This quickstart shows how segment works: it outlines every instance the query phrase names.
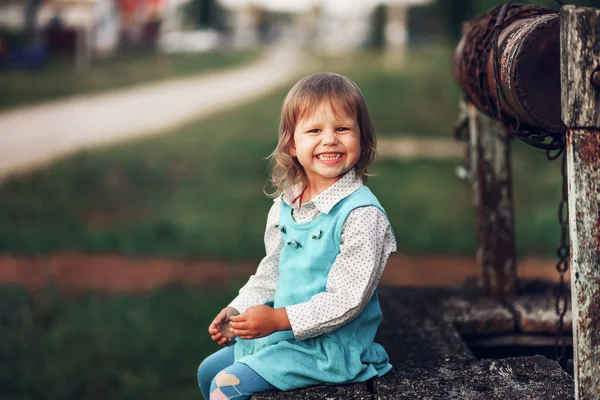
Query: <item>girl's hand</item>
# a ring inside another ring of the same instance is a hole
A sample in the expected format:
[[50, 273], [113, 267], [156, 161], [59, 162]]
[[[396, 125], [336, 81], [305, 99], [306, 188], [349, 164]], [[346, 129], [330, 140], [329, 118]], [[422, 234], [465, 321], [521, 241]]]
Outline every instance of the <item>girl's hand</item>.
[[230, 325], [234, 334], [242, 339], [253, 339], [267, 336], [276, 331], [286, 330], [291, 329], [291, 326], [285, 308], [274, 309], [268, 306], [260, 305], [247, 309], [245, 314], [231, 317]]
[[229, 324], [230, 319], [232, 316], [239, 315], [239, 313], [235, 308], [231, 307], [226, 307], [218, 314], [209, 326], [208, 331], [211, 336], [211, 339], [218, 342], [219, 345], [229, 345], [235, 337], [233, 333]]

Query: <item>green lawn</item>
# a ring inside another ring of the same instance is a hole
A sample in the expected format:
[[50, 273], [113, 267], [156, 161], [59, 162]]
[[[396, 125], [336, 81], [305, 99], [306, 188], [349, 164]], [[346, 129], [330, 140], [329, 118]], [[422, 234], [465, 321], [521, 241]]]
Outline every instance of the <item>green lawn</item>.
[[90, 69], [82, 73], [75, 73], [73, 59], [62, 57], [51, 59], [47, 67], [41, 70], [0, 70], [0, 110], [17, 107], [22, 105], [57, 99], [75, 95], [102, 91], [195, 74], [243, 64], [257, 57], [259, 52], [249, 51], [239, 51], [237, 52], [214, 52], [195, 54], [183, 54], [169, 55], [147, 52], [124, 53], [105, 59], [93, 60]]
[[[0, 188], [0, 252], [31, 254], [76, 249], [92, 252], [117, 252], [125, 254], [156, 254], [179, 257], [238, 259], [258, 259], [263, 253], [262, 235], [270, 201], [263, 193], [269, 168], [264, 159], [275, 147], [279, 108], [287, 90], [282, 90], [253, 103], [188, 125], [164, 135], [98, 150], [84, 152], [56, 163], [50, 168], [5, 181]], [[455, 161], [388, 161], [376, 162], [371, 171], [376, 174], [369, 183], [386, 208], [397, 233], [401, 250], [410, 253], [441, 253], [474, 254], [474, 216], [469, 189], [454, 177]], [[450, 138], [457, 107], [458, 91], [450, 77], [448, 51], [437, 50], [430, 54], [416, 53], [405, 69], [389, 66], [384, 59], [372, 54], [324, 61], [326, 69], [347, 74], [361, 86], [369, 103], [377, 131], [384, 135], [406, 132]], [[515, 141], [514, 175], [517, 210], [517, 237], [519, 254], [551, 255], [558, 236], [557, 210], [559, 187], [557, 165], [549, 165], [537, 151]]]
[[221, 293], [175, 287], [162, 289], [148, 294], [109, 297], [91, 294], [69, 297], [49, 288], [29, 295], [25, 289], [0, 285], [0, 303], [3, 311], [0, 320], [0, 399], [120, 400], [141, 399], [201, 399], [196, 380], [197, 367], [204, 358], [219, 348], [210, 338], [207, 332], [208, 324], [235, 294], [231, 289]]
[[[3, 182], [0, 187], [0, 252], [35, 254], [69, 249], [130, 254], [157, 254], [181, 257], [236, 259], [258, 259], [263, 253], [262, 235], [270, 200], [262, 193], [269, 169], [264, 159], [275, 147], [278, 113], [285, 89], [249, 105], [215, 115], [160, 136], [98, 150], [84, 152], [55, 163], [52, 167]], [[109, 296], [89, 294], [76, 297], [61, 294], [51, 289], [28, 294], [22, 289], [0, 286], [0, 315], [0, 397], [14, 399], [42, 398], [71, 399], [199, 399], [195, 376], [198, 363], [217, 348], [206, 333], [207, 324], [234, 295], [233, 288], [217, 292], [172, 287], [141, 295]], [[475, 237], [474, 216], [470, 189], [453, 176], [457, 161], [405, 160], [375, 162], [369, 184], [386, 208], [396, 232], [401, 251], [413, 253], [440, 253], [473, 254]], [[457, 109], [458, 92], [450, 77], [446, 51], [415, 55], [405, 70], [392, 67], [374, 54], [324, 61], [327, 69], [347, 74], [361, 86], [370, 105], [377, 131], [382, 135], [405, 133], [450, 137]], [[513, 164], [514, 168], [518, 254], [552, 255], [558, 237], [557, 211], [559, 188], [558, 162], [548, 163], [540, 153], [515, 140]]]
[[460, 96], [459, 90], [451, 75], [451, 63], [452, 51], [444, 47], [431, 46], [426, 49], [413, 50], [403, 68], [380, 55], [370, 53], [349, 57], [343, 63], [338, 59], [328, 61], [329, 65], [336, 66], [334, 71], [350, 76], [360, 87], [365, 97], [378, 134], [382, 135], [407, 134], [430, 137], [435, 136], [448, 138], [452, 136], [452, 126], [458, 115], [458, 100]]

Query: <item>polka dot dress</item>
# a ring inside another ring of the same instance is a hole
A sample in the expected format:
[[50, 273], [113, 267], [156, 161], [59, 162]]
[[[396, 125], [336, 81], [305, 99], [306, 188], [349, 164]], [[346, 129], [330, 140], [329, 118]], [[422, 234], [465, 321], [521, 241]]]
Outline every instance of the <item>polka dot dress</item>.
[[[348, 216], [342, 228], [340, 252], [332, 266], [327, 280], [326, 291], [313, 297], [310, 301], [285, 307], [296, 339], [300, 340], [328, 333], [348, 322], [360, 313], [372, 296], [380, 279], [390, 254], [396, 250], [396, 243], [388, 220], [384, 213], [374, 206], [356, 208]], [[240, 290], [239, 295], [229, 304], [241, 313], [251, 306], [268, 303], [273, 300], [278, 274], [278, 263], [284, 243], [282, 234], [278, 228], [281, 203], [283, 201], [292, 206], [294, 221], [301, 223], [311, 221], [322, 213], [327, 213], [340, 201], [351, 194], [362, 186], [362, 181], [357, 178], [354, 170], [350, 170], [340, 180], [308, 202], [298, 207], [298, 201], [293, 202], [302, 191], [302, 187], [293, 188], [275, 200], [268, 215], [265, 236], [266, 255], [259, 265], [256, 272]]]

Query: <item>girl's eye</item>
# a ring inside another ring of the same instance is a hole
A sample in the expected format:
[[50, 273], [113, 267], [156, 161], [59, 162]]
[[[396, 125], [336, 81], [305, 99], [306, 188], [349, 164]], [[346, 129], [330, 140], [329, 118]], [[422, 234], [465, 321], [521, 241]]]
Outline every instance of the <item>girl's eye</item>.
[[320, 131], [320, 130], [316, 128], [314, 129], [308, 130], [307, 133], [319, 133]]
[[346, 127], [345, 127], [340, 127], [335, 130], [340, 131], [345, 131], [350, 129]]

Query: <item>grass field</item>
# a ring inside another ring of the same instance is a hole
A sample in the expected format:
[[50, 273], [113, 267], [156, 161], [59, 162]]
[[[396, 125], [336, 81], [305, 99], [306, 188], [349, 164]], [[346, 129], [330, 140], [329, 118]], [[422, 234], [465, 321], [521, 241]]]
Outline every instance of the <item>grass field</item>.
[[123, 53], [110, 58], [93, 60], [90, 69], [81, 74], [74, 71], [74, 62], [71, 58], [61, 57], [52, 59], [43, 70], [0, 70], [0, 110], [18, 107], [22, 105], [57, 99], [75, 95], [93, 93], [177, 77], [187, 76], [242, 64], [257, 57], [259, 52], [249, 51], [239, 51], [237, 52], [213, 52], [189, 55], [185, 54], [169, 55], [147, 52]]
[[[92, 252], [116, 252], [124, 254], [154, 254], [181, 257], [236, 259], [258, 259], [263, 253], [262, 236], [266, 214], [272, 202], [263, 195], [269, 167], [264, 159], [275, 148], [279, 109], [286, 90], [281, 90], [257, 102], [192, 123], [164, 135], [102, 149], [82, 152], [29, 175], [6, 180], [0, 188], [0, 252], [38, 254], [60, 250], [77, 249]], [[375, 162], [371, 172], [377, 174], [368, 182], [383, 203], [397, 232], [401, 250], [411, 253], [447, 253], [472, 254], [474, 247], [474, 216], [469, 189], [454, 177], [455, 161], [411, 160]], [[326, 61], [326, 65], [355, 79], [364, 92], [371, 109], [376, 129], [382, 135], [408, 133], [449, 138], [456, 114], [458, 91], [450, 77], [448, 53], [438, 51], [431, 54], [416, 54], [405, 69], [391, 68], [384, 59], [371, 55]], [[515, 141], [514, 174], [519, 254], [551, 255], [558, 235], [556, 213], [559, 192], [557, 163], [550, 165], [539, 152]]]
[[[83, 152], [29, 175], [6, 180], [0, 187], [0, 252], [36, 254], [75, 249], [88, 251], [198, 258], [257, 259], [263, 254], [262, 233], [271, 201], [262, 193], [269, 170], [265, 159], [275, 146], [278, 112], [285, 89], [249, 105], [204, 119], [160, 136], [98, 150]], [[199, 399], [195, 378], [197, 364], [217, 348], [206, 333], [207, 324], [234, 295], [234, 289], [211, 292], [175, 287], [138, 295], [104, 296], [97, 294], [69, 296], [48, 288], [40, 292], [26, 293], [24, 289], [2, 285], [0, 295], [0, 331], [0, 397], [12, 399]], [[457, 161], [387, 160], [374, 163], [369, 184], [384, 205], [395, 229], [401, 251], [412, 253], [454, 253], [473, 254], [475, 238], [474, 217], [470, 189], [453, 176]], [[361, 85], [370, 107], [379, 135], [417, 134], [449, 138], [457, 111], [458, 91], [451, 79], [447, 50], [428, 54], [415, 54], [403, 70], [372, 54], [325, 61], [324, 69], [345, 73]], [[557, 211], [559, 187], [558, 162], [548, 163], [540, 153], [515, 140], [513, 161], [518, 249], [520, 255], [551, 255], [558, 237]]]
[[149, 294], [107, 297], [91, 294], [69, 297], [50, 288], [31, 294], [20, 288], [0, 285], [0, 301], [3, 311], [0, 320], [0, 399], [86, 399], [90, 400], [123, 399], [200, 399], [195, 373], [199, 364], [206, 356], [220, 348], [209, 337], [207, 331], [208, 323], [231, 298], [233, 292], [213, 292], [174, 287], [162, 289]]

